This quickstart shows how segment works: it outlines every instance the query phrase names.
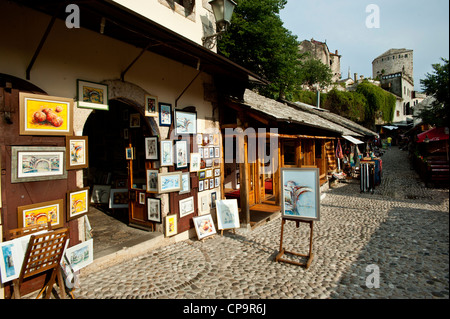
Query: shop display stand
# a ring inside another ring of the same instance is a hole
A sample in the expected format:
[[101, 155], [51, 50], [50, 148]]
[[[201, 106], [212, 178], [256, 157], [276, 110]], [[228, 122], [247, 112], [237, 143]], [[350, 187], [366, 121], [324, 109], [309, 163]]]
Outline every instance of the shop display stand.
[[[312, 252], [313, 229], [313, 220], [306, 220], [292, 219], [283, 217], [282, 220], [281, 228], [280, 245], [280, 249], [278, 254], [275, 259], [275, 261], [280, 262], [285, 262], [300, 266], [304, 266], [308, 269], [312, 262], [314, 255]], [[308, 254], [302, 254], [285, 250], [283, 247], [283, 243], [284, 227], [286, 220], [296, 221], [296, 227], [299, 228], [299, 224], [300, 222], [304, 223], [308, 223], [310, 226], [310, 237], [309, 250]], [[282, 258], [285, 253], [290, 254], [297, 256], [304, 257], [308, 258], [307, 259], [307, 263], [302, 263]]]
[[58, 285], [60, 286], [61, 298], [65, 300], [65, 286], [62, 277], [60, 263], [68, 237], [69, 231], [66, 227], [62, 229], [53, 231], [38, 235], [31, 235], [31, 236], [22, 266], [19, 278], [14, 280], [14, 299], [20, 299], [20, 288], [24, 279], [47, 272], [46, 282], [38, 294], [37, 299], [45, 292], [44, 298], [49, 299], [57, 276], [58, 278]]

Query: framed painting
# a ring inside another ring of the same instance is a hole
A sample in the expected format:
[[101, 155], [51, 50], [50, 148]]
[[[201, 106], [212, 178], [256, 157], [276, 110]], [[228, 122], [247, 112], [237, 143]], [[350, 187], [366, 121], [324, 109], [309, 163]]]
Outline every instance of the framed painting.
[[67, 248], [65, 254], [74, 272], [75, 272], [85, 267], [93, 262], [93, 238], [83, 242], [77, 245]]
[[214, 180], [214, 187], [217, 188], [220, 186], [220, 177], [215, 177]]
[[155, 198], [147, 197], [147, 217], [149, 221], [160, 223], [162, 222], [161, 213], [161, 199], [157, 198]]
[[108, 204], [109, 202], [110, 193], [111, 187], [110, 185], [94, 185], [92, 190], [91, 199], [91, 203], [98, 204]]
[[173, 147], [172, 140], [165, 140], [160, 142], [160, 160], [161, 166], [172, 166], [173, 164]]
[[139, 192], [139, 204], [144, 205], [145, 205], [145, 200], [146, 196], [145, 193], [141, 192], [140, 194]]
[[184, 217], [190, 214], [194, 213], [195, 209], [194, 204], [194, 197], [192, 196], [185, 199], [179, 201], [179, 208], [180, 218]]
[[158, 175], [159, 171], [157, 170], [147, 170], [146, 172], [147, 178], [147, 182], [146, 191], [155, 193], [158, 192]]
[[145, 95], [145, 116], [150, 117], [158, 117], [158, 98], [155, 96], [149, 95]]
[[216, 208], [218, 227], [219, 230], [226, 229], [240, 228], [239, 215], [237, 199], [228, 199], [226, 200], [216, 200]]
[[190, 182], [190, 172], [184, 172], [186, 173], [182, 173], [181, 178], [181, 189], [179, 193], [179, 194], [183, 194], [188, 193], [191, 191]]
[[132, 128], [139, 128], [140, 126], [140, 114], [138, 113], [132, 113], [134, 114], [130, 114], [130, 120], [129, 127]]
[[198, 183], [199, 187], [198, 185], [198, 191], [200, 192], [204, 191], [204, 181], [202, 180], [201, 179]]
[[63, 199], [58, 199], [60, 200], [49, 201], [30, 205], [20, 206], [17, 208], [18, 212], [18, 224], [19, 228], [33, 226], [41, 224], [45, 224], [49, 221], [51, 222], [52, 228], [58, 228], [63, 227], [64, 223], [63, 217], [64, 215]]
[[196, 137], [197, 139], [196, 138], [197, 145], [202, 145], [203, 139], [202, 133], [198, 133]]
[[180, 134], [196, 134], [197, 132], [197, 113], [195, 112], [189, 112], [178, 110], [174, 110], [175, 124], [175, 134], [179, 135]]
[[180, 140], [175, 142], [175, 164], [177, 169], [181, 169], [189, 167], [188, 166], [188, 156], [187, 141], [183, 140]]
[[12, 154], [11, 173], [11, 183], [63, 179], [67, 179], [67, 171], [65, 166], [66, 151], [66, 147], [52, 147], [12, 146], [11, 149]]
[[67, 192], [67, 220], [73, 220], [77, 218], [81, 217], [88, 213], [89, 207], [89, 187], [81, 189]]
[[42, 135], [65, 136], [73, 135], [73, 107], [74, 103], [73, 99], [51, 96], [19, 92], [19, 114], [20, 124], [19, 122], [20, 135]]
[[19, 277], [24, 258], [24, 254], [21, 237], [16, 239], [0, 243], [0, 277], [2, 284], [7, 282], [18, 278]]
[[146, 159], [149, 160], [158, 160], [158, 138], [156, 137], [146, 137], [145, 140], [145, 151]]
[[179, 191], [181, 190], [181, 177], [182, 173], [180, 172], [174, 172], [170, 173], [159, 173], [158, 176], [158, 193], [165, 193]]
[[67, 170], [87, 168], [88, 166], [88, 136], [66, 136], [66, 168]]
[[134, 148], [132, 147], [128, 147], [125, 149], [126, 153], [125, 151], [126, 155], [125, 153], [126, 157], [126, 160], [133, 160], [134, 158]]
[[281, 168], [281, 183], [282, 187], [281, 210], [283, 218], [288, 218], [308, 220], [320, 220], [320, 199], [319, 168]]
[[126, 188], [122, 189], [110, 189], [109, 204], [109, 208], [128, 208], [129, 199], [128, 198], [128, 190], [129, 189]]
[[190, 156], [190, 172], [198, 172], [200, 169], [201, 161], [200, 154], [198, 153], [191, 153]]
[[97, 83], [81, 80], [77, 80], [77, 106], [80, 108], [84, 108], [109, 111], [108, 98], [108, 86], [103, 84]]
[[208, 215], [196, 216], [198, 217], [193, 217], [193, 220], [196, 232], [199, 240], [200, 240], [209, 236], [216, 234], [216, 230], [212, 218], [211, 214], [206, 214]]
[[167, 215], [165, 218], [165, 229], [166, 237], [169, 237], [177, 234], [177, 215], [175, 214], [171, 215]]
[[159, 107], [159, 122], [160, 126], [171, 126], [172, 122], [172, 105], [167, 103], [158, 103]]

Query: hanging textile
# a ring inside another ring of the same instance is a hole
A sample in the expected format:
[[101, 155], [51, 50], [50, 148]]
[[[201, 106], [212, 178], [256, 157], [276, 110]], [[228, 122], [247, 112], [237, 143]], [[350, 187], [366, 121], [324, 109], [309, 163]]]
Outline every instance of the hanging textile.
[[330, 141], [325, 143], [326, 153], [326, 157], [328, 165], [328, 169], [332, 171], [334, 171], [337, 167], [336, 163], [336, 159], [335, 155], [333, 151], [333, 143]]
[[342, 149], [339, 138], [337, 141], [336, 152], [336, 156], [338, 159], [342, 159], [344, 157]]

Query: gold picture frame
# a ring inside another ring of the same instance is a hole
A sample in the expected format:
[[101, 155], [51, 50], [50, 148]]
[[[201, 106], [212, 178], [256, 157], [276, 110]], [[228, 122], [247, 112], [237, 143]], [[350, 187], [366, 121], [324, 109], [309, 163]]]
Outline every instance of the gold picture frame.
[[88, 136], [66, 136], [66, 170], [70, 170], [87, 168], [89, 163], [88, 162]]
[[64, 223], [64, 212], [63, 199], [56, 200], [21, 206], [17, 207], [18, 213], [18, 222], [19, 228], [29, 227], [41, 224], [46, 224], [50, 220], [53, 229], [63, 227]]
[[19, 127], [19, 135], [34, 135], [67, 136], [73, 135], [73, 107], [74, 103], [73, 99], [38, 94], [34, 94], [19, 92], [19, 118], [20, 122]]

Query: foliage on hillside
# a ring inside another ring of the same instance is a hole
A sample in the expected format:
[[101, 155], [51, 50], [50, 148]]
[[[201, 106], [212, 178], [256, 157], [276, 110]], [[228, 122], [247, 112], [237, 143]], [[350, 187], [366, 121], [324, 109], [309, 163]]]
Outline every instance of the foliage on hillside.
[[368, 82], [364, 82], [359, 84], [356, 90], [357, 93], [364, 95], [367, 100], [367, 103], [365, 109], [365, 118], [364, 122], [367, 127], [374, 126], [375, 120], [376, 115], [381, 114], [382, 120], [388, 123], [393, 121], [396, 102], [396, 97], [392, 94], [375, 85]]
[[[396, 100], [395, 96], [379, 87], [368, 82], [364, 82], [359, 84], [356, 91], [352, 92], [351, 91], [345, 92], [334, 89], [325, 94], [321, 94], [321, 107], [322, 107], [362, 125], [370, 129], [374, 129], [376, 116], [381, 115], [383, 120], [387, 123], [392, 122], [394, 115]], [[312, 105], [316, 105], [317, 92], [299, 91], [294, 96], [295, 100]]]

